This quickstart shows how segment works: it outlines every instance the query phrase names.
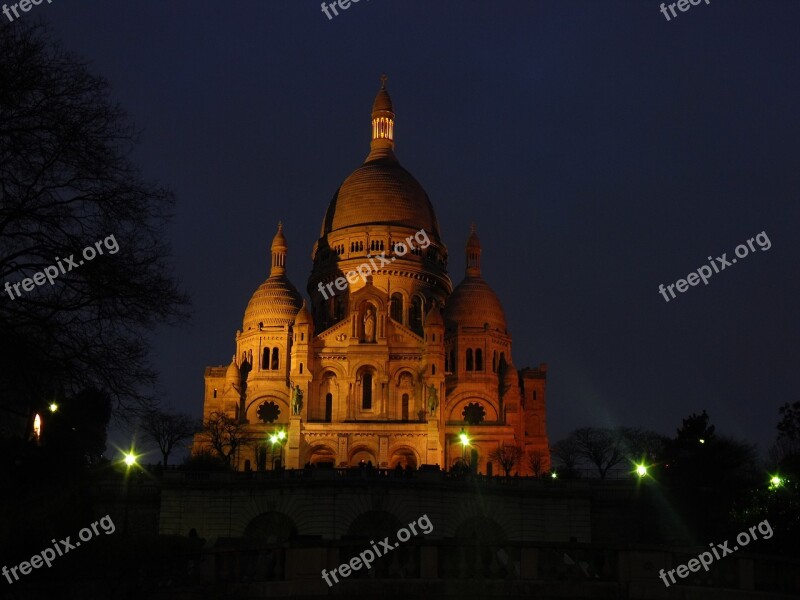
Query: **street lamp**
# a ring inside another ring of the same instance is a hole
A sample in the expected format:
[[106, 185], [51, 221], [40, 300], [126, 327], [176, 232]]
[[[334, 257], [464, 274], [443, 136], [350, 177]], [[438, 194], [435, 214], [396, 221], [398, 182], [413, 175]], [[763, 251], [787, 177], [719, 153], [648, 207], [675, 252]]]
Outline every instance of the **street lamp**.
[[274, 448], [275, 444], [279, 444], [279, 458], [281, 466], [283, 466], [283, 441], [287, 436], [286, 431], [282, 429], [270, 435], [269, 440], [272, 445], [273, 463], [273, 471], [274, 469]]
[[130, 484], [129, 480], [130, 470], [137, 462], [137, 458], [132, 450], [123, 455], [122, 461], [126, 466], [124, 481], [124, 492], [125, 502], [123, 528], [123, 534], [127, 534], [128, 524], [129, 500], [129, 496]]
[[769, 490], [774, 490], [784, 485], [785, 481], [786, 480], [778, 475], [774, 475], [770, 477], [770, 481]]
[[53, 402], [52, 402], [48, 407], [51, 413], [55, 413], [58, 409], [59, 408], [57, 403]]
[[466, 449], [469, 444], [469, 438], [464, 429], [463, 426], [459, 434], [460, 443], [462, 444], [462, 463], [466, 466]]
[[648, 472], [648, 471], [647, 467], [643, 464], [640, 464], [636, 465], [636, 471], [637, 475], [641, 478], [646, 476]]

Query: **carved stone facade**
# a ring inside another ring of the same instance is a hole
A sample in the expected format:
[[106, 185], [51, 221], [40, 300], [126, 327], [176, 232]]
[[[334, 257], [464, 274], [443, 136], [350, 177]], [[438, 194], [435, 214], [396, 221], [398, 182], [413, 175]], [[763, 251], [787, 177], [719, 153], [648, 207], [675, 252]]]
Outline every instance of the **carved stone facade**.
[[[232, 460], [238, 469], [269, 468], [280, 455], [288, 468], [323, 462], [344, 466], [368, 464], [385, 469], [435, 463], [447, 469], [464, 458], [481, 473], [487, 472], [490, 452], [501, 446], [517, 446], [524, 455], [513, 471], [530, 475], [534, 462], [543, 473], [550, 468], [545, 416], [546, 366], [518, 371], [512, 359], [512, 342], [500, 301], [481, 275], [481, 244], [473, 227], [466, 246], [467, 267], [464, 279], [454, 290], [447, 269], [448, 255], [431, 202], [421, 185], [400, 165], [394, 153], [394, 111], [384, 85], [373, 104], [371, 150], [363, 165], [346, 179], [329, 204], [313, 254], [313, 269], [308, 282], [309, 306], [286, 275], [287, 242], [280, 223], [271, 248], [272, 258], [270, 276], [255, 292], [246, 309], [242, 329], [236, 333], [236, 351], [231, 365], [206, 368], [204, 419], [220, 412], [245, 424], [251, 442], [241, 445]], [[274, 451], [261, 443], [278, 430], [287, 432], [283, 449]], [[208, 438], [198, 434], [194, 449], [208, 447]], [[469, 441], [466, 448], [459, 437], [463, 430]], [[297, 404], [295, 388], [303, 394]]]

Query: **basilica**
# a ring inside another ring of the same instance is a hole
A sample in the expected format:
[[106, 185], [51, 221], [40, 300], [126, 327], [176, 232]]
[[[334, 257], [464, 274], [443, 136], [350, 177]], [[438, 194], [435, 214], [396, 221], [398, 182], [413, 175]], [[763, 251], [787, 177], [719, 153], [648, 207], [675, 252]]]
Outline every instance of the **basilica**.
[[[272, 242], [270, 276], [255, 290], [245, 310], [232, 362], [228, 366], [208, 367], [205, 372], [204, 422], [225, 416], [236, 425], [239, 438], [232, 464], [239, 470], [272, 469], [277, 464], [294, 469], [326, 462], [340, 468], [362, 465], [393, 469], [436, 465], [447, 470], [462, 462], [481, 473], [498, 473], [497, 450], [516, 457], [512, 473], [535, 474], [549, 470], [550, 462], [545, 415], [546, 367], [517, 369], [512, 358], [512, 341], [500, 300], [482, 276], [481, 243], [473, 226], [465, 244], [466, 268], [463, 279], [454, 289], [447, 270], [448, 254], [432, 204], [421, 184], [400, 164], [394, 152], [395, 115], [384, 77], [371, 111], [372, 136], [369, 156], [338, 188], [329, 204], [313, 252], [313, 269], [306, 286], [309, 303], [286, 276], [287, 238], [280, 223]], [[195, 437], [194, 452], [210, 448], [208, 431]]]

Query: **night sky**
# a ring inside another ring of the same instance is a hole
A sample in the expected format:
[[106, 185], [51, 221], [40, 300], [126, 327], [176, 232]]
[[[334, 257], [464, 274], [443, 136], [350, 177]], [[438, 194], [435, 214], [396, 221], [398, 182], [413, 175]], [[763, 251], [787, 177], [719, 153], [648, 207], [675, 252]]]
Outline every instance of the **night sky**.
[[[396, 156], [430, 194], [450, 256], [449, 270], [455, 286], [464, 276], [464, 243], [474, 221], [483, 245], [483, 276], [502, 300], [514, 343], [512, 357], [517, 368], [548, 362], [548, 429], [551, 442], [584, 425], [638, 425], [671, 435], [688, 414], [707, 409], [718, 432], [756, 442], [763, 452], [774, 438], [778, 406], [798, 400], [800, 372], [798, 300], [800, 151], [800, 2], [710, 0], [666, 20], [655, 0], [610, 1], [362, 0], [329, 21], [317, 0], [56, 1], [35, 6], [23, 19], [44, 19], [63, 42], [111, 82], [116, 97], [143, 133], [135, 158], [146, 177], [173, 187], [179, 201], [167, 235], [174, 247], [174, 272], [193, 299], [194, 318], [180, 327], [155, 332], [153, 360], [161, 372], [160, 396], [166, 405], [201, 416], [204, 367], [229, 363], [248, 298], [269, 273], [269, 246], [280, 219], [289, 243], [288, 272], [304, 296], [313, 248], [329, 199], [369, 152], [371, 105], [385, 71], [396, 115]], [[658, 291], [726, 252], [765, 230], [773, 247], [756, 251], [667, 303]]]

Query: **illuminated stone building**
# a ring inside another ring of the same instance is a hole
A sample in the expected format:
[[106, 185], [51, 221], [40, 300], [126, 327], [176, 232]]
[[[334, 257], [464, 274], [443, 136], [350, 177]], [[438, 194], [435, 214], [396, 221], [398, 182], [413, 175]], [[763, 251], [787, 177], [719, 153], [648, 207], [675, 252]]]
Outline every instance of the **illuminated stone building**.
[[[250, 441], [240, 447], [234, 461], [238, 469], [267, 469], [279, 457], [289, 469], [326, 461], [343, 467], [370, 463], [376, 467], [436, 465], [448, 468], [463, 458], [484, 474], [492, 451], [501, 446], [520, 447], [524, 455], [513, 472], [531, 473], [530, 454], [540, 457], [542, 472], [550, 468], [545, 419], [546, 367], [517, 370], [512, 359], [512, 342], [500, 300], [481, 276], [481, 244], [474, 227], [466, 242], [466, 274], [454, 290], [447, 271], [448, 251], [443, 242], [433, 206], [424, 189], [394, 155], [395, 114], [384, 82], [373, 104], [371, 149], [365, 160], [338, 188], [324, 215], [320, 235], [313, 248], [313, 269], [307, 284], [309, 305], [285, 274], [288, 246], [281, 224], [272, 242], [270, 276], [254, 293], [244, 313], [242, 329], [236, 333], [236, 352], [230, 365], [205, 369], [204, 420], [220, 413], [246, 423]], [[267, 439], [278, 431], [286, 432], [279, 449]], [[208, 438], [200, 434], [195, 441], [195, 450], [208, 446]]]

